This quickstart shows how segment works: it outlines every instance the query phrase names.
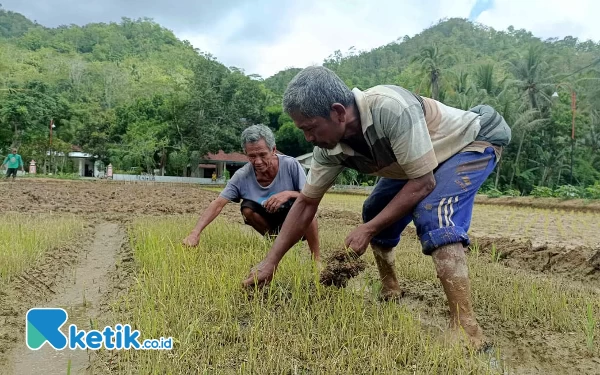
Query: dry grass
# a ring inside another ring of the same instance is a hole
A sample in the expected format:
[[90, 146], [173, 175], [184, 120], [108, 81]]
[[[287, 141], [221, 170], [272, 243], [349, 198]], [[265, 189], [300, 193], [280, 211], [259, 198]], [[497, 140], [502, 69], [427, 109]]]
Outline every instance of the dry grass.
[[17, 275], [36, 264], [47, 250], [67, 244], [75, 238], [83, 229], [83, 222], [73, 216], [58, 216], [49, 214], [41, 215], [35, 215], [15, 213], [5, 213], [0, 218], [0, 284], [9, 282], [12, 276]]
[[[146, 337], [173, 336], [176, 348], [170, 352], [132, 352], [112, 353], [116, 371], [139, 373], [290, 373], [403, 373], [407, 374], [470, 373], [493, 373], [485, 358], [468, 354], [460, 346], [447, 346], [430, 334], [406, 308], [390, 303], [380, 303], [358, 295], [350, 289], [339, 290], [321, 286], [305, 245], [298, 245], [291, 250], [282, 263], [271, 286], [249, 294], [241, 289], [240, 283], [251, 267], [263, 257], [269, 247], [269, 243], [253, 233], [220, 221], [213, 223], [202, 237], [200, 248], [191, 250], [183, 248], [176, 241], [183, 238], [193, 219], [170, 219], [161, 221], [141, 219], [134, 224], [131, 233], [131, 241], [139, 267], [136, 277], [137, 282], [126, 300], [115, 306], [119, 321], [131, 322]], [[324, 249], [334, 239], [339, 240], [339, 228], [323, 226]]]

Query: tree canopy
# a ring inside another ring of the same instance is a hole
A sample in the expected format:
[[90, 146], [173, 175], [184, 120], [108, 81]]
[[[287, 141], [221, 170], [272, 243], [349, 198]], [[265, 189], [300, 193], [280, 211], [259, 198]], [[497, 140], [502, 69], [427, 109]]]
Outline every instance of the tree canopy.
[[[67, 150], [76, 146], [123, 170], [136, 167], [149, 171], [162, 167], [168, 174], [186, 174], [186, 168], [208, 152], [240, 151], [239, 137], [242, 129], [251, 124], [264, 123], [275, 131], [278, 150], [293, 156], [312, 151], [312, 147], [281, 108], [281, 97], [287, 85], [299, 69], [286, 69], [264, 80], [244, 74], [240, 68], [224, 66], [208, 52], [198, 50], [152, 20], [124, 18], [119, 22], [45, 28], [20, 14], [0, 9], [0, 154], [4, 155], [11, 146], [18, 146], [25, 159], [44, 160], [49, 146], [49, 125], [55, 123], [53, 148]], [[413, 37], [403, 37], [390, 44], [367, 51], [336, 51], [322, 63], [336, 72], [349, 86], [364, 89], [380, 84], [395, 84], [463, 110], [483, 103], [493, 105], [506, 119], [513, 131], [513, 142], [505, 150], [497, 170], [486, 185], [529, 193], [535, 186], [590, 185], [600, 179], [600, 89], [599, 80], [600, 44], [571, 37], [542, 40], [524, 29], [500, 31], [462, 19], [443, 20]], [[361, 182], [373, 179], [358, 175], [347, 175], [347, 181]], [[572, 108], [572, 91], [576, 94], [574, 118]], [[572, 139], [573, 118], [576, 136]], [[571, 180], [571, 156], [573, 160], [573, 176]]]

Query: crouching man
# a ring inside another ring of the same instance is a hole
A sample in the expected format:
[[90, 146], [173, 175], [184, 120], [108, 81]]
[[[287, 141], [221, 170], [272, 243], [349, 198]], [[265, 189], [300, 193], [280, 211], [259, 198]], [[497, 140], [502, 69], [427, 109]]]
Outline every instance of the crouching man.
[[364, 173], [383, 177], [363, 205], [363, 223], [346, 236], [345, 245], [361, 256], [371, 244], [383, 286], [382, 295], [383, 299], [398, 298], [403, 295], [394, 269], [394, 248], [399, 243], [401, 234], [411, 221], [415, 224], [423, 253], [432, 259], [449, 305], [451, 334], [465, 331], [469, 343], [476, 348], [483, 348], [487, 343], [473, 311], [465, 248], [469, 243], [468, 233], [476, 193], [498, 162], [502, 148], [509, 143], [512, 132], [502, 117], [490, 106], [479, 106], [467, 111], [452, 108], [434, 100], [416, 95], [398, 86], [382, 85], [363, 91], [356, 89], [350, 90], [335, 73], [324, 67], [309, 67], [300, 72], [290, 83], [283, 97], [283, 107], [308, 141], [315, 145], [312, 163], [305, 187], [293, 206], [279, 236], [263, 261], [253, 268], [243, 284], [249, 286], [269, 283], [281, 259], [310, 223], [324, 194], [345, 167]]
[[[266, 125], [253, 125], [243, 131], [242, 136], [242, 146], [250, 162], [235, 173], [217, 199], [212, 202], [200, 217], [195, 227], [189, 235], [184, 239], [183, 244], [187, 246], [197, 246], [202, 232], [220, 213], [225, 205], [232, 201], [237, 203], [241, 201], [241, 213], [245, 223], [253, 228], [262, 235], [270, 235], [277, 236], [286, 218], [293, 203], [300, 195], [306, 180], [305, 172], [299, 162], [294, 158], [276, 153], [275, 139], [273, 133]], [[316, 217], [315, 214], [300, 235], [306, 240], [315, 261], [320, 261], [319, 251], [318, 230]]]

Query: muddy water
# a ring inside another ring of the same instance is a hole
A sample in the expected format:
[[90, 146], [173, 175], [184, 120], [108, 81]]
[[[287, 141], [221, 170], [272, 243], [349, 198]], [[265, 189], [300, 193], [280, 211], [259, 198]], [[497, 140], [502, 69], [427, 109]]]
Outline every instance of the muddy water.
[[[62, 307], [68, 311], [68, 321], [62, 326], [63, 334], [70, 324], [75, 324], [81, 329], [90, 329], [90, 320], [96, 317], [99, 312], [99, 305], [103, 295], [107, 291], [109, 284], [108, 272], [114, 267], [117, 253], [124, 240], [124, 233], [118, 225], [113, 223], [103, 223], [96, 227], [95, 238], [86, 250], [81, 261], [72, 272], [69, 282], [64, 285], [50, 301], [42, 306], [30, 306], [34, 307]], [[39, 374], [50, 375], [67, 373], [68, 364], [70, 359], [71, 374], [84, 373], [94, 352], [81, 350], [68, 350], [56, 351], [47, 344], [37, 351], [28, 350], [23, 341], [13, 352], [9, 361], [10, 373], [19, 374]]]

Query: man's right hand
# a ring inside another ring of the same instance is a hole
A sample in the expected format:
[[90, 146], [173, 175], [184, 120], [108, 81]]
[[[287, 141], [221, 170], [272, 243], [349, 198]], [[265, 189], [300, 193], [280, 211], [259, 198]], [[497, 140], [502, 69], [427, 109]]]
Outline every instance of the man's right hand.
[[199, 244], [199, 240], [200, 236], [201, 235], [193, 233], [189, 235], [183, 240], [183, 245], [189, 247], [195, 247]]

